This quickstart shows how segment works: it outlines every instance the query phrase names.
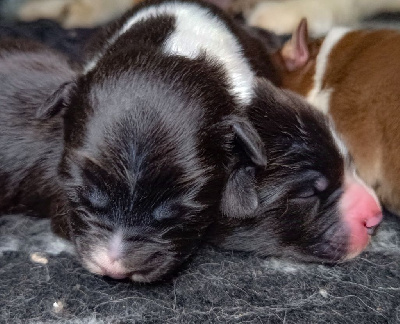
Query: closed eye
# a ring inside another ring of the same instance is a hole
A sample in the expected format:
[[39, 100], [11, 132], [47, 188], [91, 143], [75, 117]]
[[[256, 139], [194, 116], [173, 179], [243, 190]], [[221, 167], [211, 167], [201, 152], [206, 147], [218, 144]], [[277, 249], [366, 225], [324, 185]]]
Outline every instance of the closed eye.
[[163, 203], [153, 211], [153, 217], [158, 221], [162, 221], [168, 219], [173, 219], [186, 212], [185, 211], [183, 207], [177, 204], [173, 203]]
[[97, 211], [104, 211], [109, 205], [109, 199], [108, 195], [104, 193], [97, 189], [85, 187], [80, 189], [78, 193], [80, 201], [83, 205], [88, 207], [91, 210], [96, 212]]
[[314, 188], [312, 187], [308, 187], [303, 190], [299, 191], [297, 195], [297, 198], [310, 198], [315, 196], [316, 194], [316, 192]]
[[313, 180], [310, 184], [310, 182], [304, 183], [302, 187], [298, 190], [296, 194], [296, 198], [304, 198], [304, 199], [316, 197], [320, 194], [327, 190], [329, 183], [327, 178], [321, 175]]
[[197, 214], [199, 212], [204, 209], [203, 205], [193, 202], [184, 201], [179, 203], [177, 202], [167, 203], [169, 202], [163, 203], [153, 211], [153, 216], [156, 220], [160, 221], [168, 219], [174, 219], [180, 216], [184, 216]]

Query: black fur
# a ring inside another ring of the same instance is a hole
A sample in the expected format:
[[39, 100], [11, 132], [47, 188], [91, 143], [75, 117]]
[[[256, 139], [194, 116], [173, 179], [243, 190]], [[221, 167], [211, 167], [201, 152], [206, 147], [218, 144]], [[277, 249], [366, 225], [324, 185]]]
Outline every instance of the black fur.
[[[77, 78], [74, 85], [68, 85], [69, 91], [60, 90], [57, 96], [47, 101], [48, 107], [42, 110], [43, 116], [64, 112], [64, 150], [59, 170], [64, 190], [69, 199], [70, 212], [68, 217], [53, 217], [54, 227], [68, 229], [65, 233], [75, 244], [81, 260], [89, 268], [99, 248], [107, 249], [116, 232], [122, 232], [124, 237], [122, 263], [134, 280], [155, 281], [174, 270], [191, 255], [202, 240], [207, 228], [218, 214], [222, 191], [232, 166], [232, 150], [235, 145], [245, 151], [243, 155], [249, 165], [266, 165], [265, 152], [261, 140], [229, 92], [224, 70], [219, 63], [205, 54], [193, 59], [163, 53], [160, 46], [175, 28], [175, 17], [166, 15], [141, 21], [109, 44], [107, 40], [98, 43], [99, 50], [92, 53], [98, 60], [94, 68]], [[238, 197], [243, 213], [253, 212], [256, 207], [252, 201]], [[114, 35], [121, 25], [120, 21], [106, 28], [102, 35]], [[235, 188], [238, 195], [244, 192]]]
[[[249, 118], [261, 136], [267, 151], [268, 162], [265, 168], [256, 167], [254, 176], [259, 203], [256, 211], [244, 218], [237, 218], [234, 212], [226, 213], [211, 227], [208, 236], [210, 241], [222, 247], [229, 249], [255, 252], [260, 255], [290, 256], [307, 261], [315, 261], [334, 262], [344, 259], [348, 253], [349, 232], [342, 220], [338, 204], [343, 190], [344, 168], [344, 161], [339, 152], [329, 130], [329, 124], [323, 116], [297, 96], [286, 91], [276, 89], [264, 80], [260, 80], [257, 89], [257, 95], [248, 109]], [[321, 191], [316, 183], [321, 180], [327, 181], [328, 186]], [[254, 192], [250, 189], [247, 194], [254, 197]], [[238, 183], [244, 184], [239, 175]]]
[[46, 98], [56, 91], [60, 85], [73, 79], [76, 73], [76, 67], [70, 64], [65, 57], [41, 45], [27, 40], [17, 41], [4, 39], [0, 43], [0, 187], [2, 188], [0, 196], [0, 214], [8, 213], [27, 212], [33, 215], [42, 216], [50, 216], [53, 211], [62, 211], [62, 199], [58, 188], [56, 167], [60, 160], [62, 149], [62, 137], [63, 127], [61, 118], [46, 120], [37, 119], [36, 115]]

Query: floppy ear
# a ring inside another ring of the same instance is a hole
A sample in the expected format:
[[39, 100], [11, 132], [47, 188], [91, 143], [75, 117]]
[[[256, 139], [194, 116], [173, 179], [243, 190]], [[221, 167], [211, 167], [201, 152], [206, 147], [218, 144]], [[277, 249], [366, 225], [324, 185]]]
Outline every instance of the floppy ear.
[[288, 71], [294, 71], [298, 69], [303, 67], [308, 61], [310, 57], [310, 54], [308, 46], [308, 39], [309, 41], [308, 32], [307, 21], [304, 17], [300, 22], [296, 30], [292, 35], [291, 39], [287, 42], [286, 42], [281, 50], [281, 55], [284, 62], [285, 66]]
[[267, 164], [267, 159], [263, 143], [259, 135], [250, 123], [246, 120], [238, 119], [233, 122], [233, 128], [236, 138], [236, 145], [240, 147], [245, 154], [242, 160], [239, 161], [229, 176], [222, 194], [221, 205], [221, 211], [225, 216], [235, 218], [246, 218], [252, 216], [254, 212], [258, 207], [259, 201], [256, 185], [256, 181], [255, 177], [256, 167], [265, 167]]
[[58, 114], [63, 112], [65, 108], [68, 104], [70, 100], [70, 96], [74, 87], [75, 87], [75, 83], [71, 81], [63, 84], [52, 94], [46, 99], [44, 103], [40, 106], [36, 112], [36, 119], [47, 119], [52, 117]]
[[265, 150], [264, 145], [259, 135], [252, 124], [248, 121], [244, 119], [239, 118], [233, 121], [233, 130], [235, 135], [236, 141], [236, 145], [240, 146], [246, 153], [248, 157], [255, 165], [260, 166], [267, 166], [267, 158]]
[[256, 188], [255, 177], [255, 168], [251, 166], [241, 167], [234, 170], [230, 175], [222, 195], [221, 204], [221, 212], [226, 216], [232, 218], [246, 218], [252, 215], [259, 205], [259, 200]]

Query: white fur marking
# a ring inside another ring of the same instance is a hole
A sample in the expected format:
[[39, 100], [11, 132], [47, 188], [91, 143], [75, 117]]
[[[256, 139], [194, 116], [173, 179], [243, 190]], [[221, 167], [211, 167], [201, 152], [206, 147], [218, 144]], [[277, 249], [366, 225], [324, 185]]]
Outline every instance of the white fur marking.
[[310, 97], [309, 102], [312, 104], [319, 110], [325, 114], [328, 114], [329, 110], [330, 100], [333, 89], [323, 89], [325, 90], [321, 90], [311, 99]]
[[[205, 53], [218, 62], [222, 63], [224, 67], [230, 83], [232, 93], [238, 98], [240, 102], [246, 104], [250, 102], [253, 92], [253, 82], [255, 76], [242, 52], [242, 48], [235, 38], [222, 21], [215, 17], [207, 10], [195, 4], [167, 2], [162, 4], [143, 9], [130, 18], [116, 34], [107, 42], [108, 46], [112, 45], [119, 37], [139, 22], [149, 18], [167, 14], [176, 18], [176, 28], [164, 44], [163, 50], [167, 54], [180, 55], [192, 59], [197, 58], [201, 53]], [[96, 56], [93, 60], [88, 63], [85, 68], [85, 74], [93, 69], [96, 65], [101, 56]]]
[[369, 186], [365, 183], [365, 181], [360, 178], [356, 172], [355, 165], [353, 170], [352, 175], [356, 182], [360, 184], [374, 199], [378, 206], [382, 206], [381, 205], [377, 196], [374, 190]]
[[164, 45], [164, 52], [170, 54], [181, 55], [193, 59], [197, 58], [201, 53], [205, 53], [217, 61], [223, 64], [230, 82], [232, 93], [239, 98], [240, 102], [248, 104], [252, 97], [252, 87], [254, 79], [254, 75], [247, 61], [243, 55], [242, 50], [236, 39], [223, 23], [223, 22], [209, 14], [209, 11], [192, 5], [181, 5], [174, 12], [176, 19], [176, 29], [173, 34], [169, 37]]
[[336, 127], [330, 115], [327, 116], [330, 122], [330, 126], [329, 128], [332, 136], [336, 145], [339, 150], [339, 151], [343, 157], [348, 157], [349, 153], [347, 147], [344, 142], [341, 136], [336, 130]]
[[[333, 89], [323, 89], [322, 84], [331, 51], [344, 35], [348, 33], [351, 29], [342, 27], [337, 27], [332, 29], [325, 38], [321, 46], [316, 62], [316, 71], [314, 77], [314, 86], [307, 95], [307, 100], [314, 106], [323, 113], [327, 115], [329, 112], [330, 104], [330, 100]], [[336, 132], [333, 121], [331, 119], [331, 127], [330, 127], [332, 135], [343, 157], [348, 155], [348, 151], [341, 138]]]
[[112, 237], [109, 243], [109, 253], [110, 257], [116, 260], [120, 258], [121, 258], [124, 249], [123, 246], [123, 234], [121, 231], [117, 231]]
[[[322, 84], [326, 69], [330, 53], [333, 48], [345, 34], [346, 34], [351, 30], [348, 28], [341, 27], [337, 27], [332, 29], [325, 38], [321, 46], [316, 62], [316, 71], [314, 77], [314, 87], [310, 91], [307, 96], [307, 100], [312, 104], [325, 113], [329, 113], [329, 103], [330, 95], [333, 91], [330, 89], [322, 89]], [[322, 91], [326, 91], [325, 93]]]

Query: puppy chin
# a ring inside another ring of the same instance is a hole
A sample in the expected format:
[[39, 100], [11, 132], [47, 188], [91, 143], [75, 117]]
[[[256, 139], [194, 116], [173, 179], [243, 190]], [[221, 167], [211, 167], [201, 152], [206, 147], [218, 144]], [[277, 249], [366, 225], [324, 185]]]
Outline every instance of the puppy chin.
[[85, 269], [92, 273], [97, 275], [104, 276], [104, 271], [100, 266], [96, 264], [91, 262], [83, 261], [82, 263]]

